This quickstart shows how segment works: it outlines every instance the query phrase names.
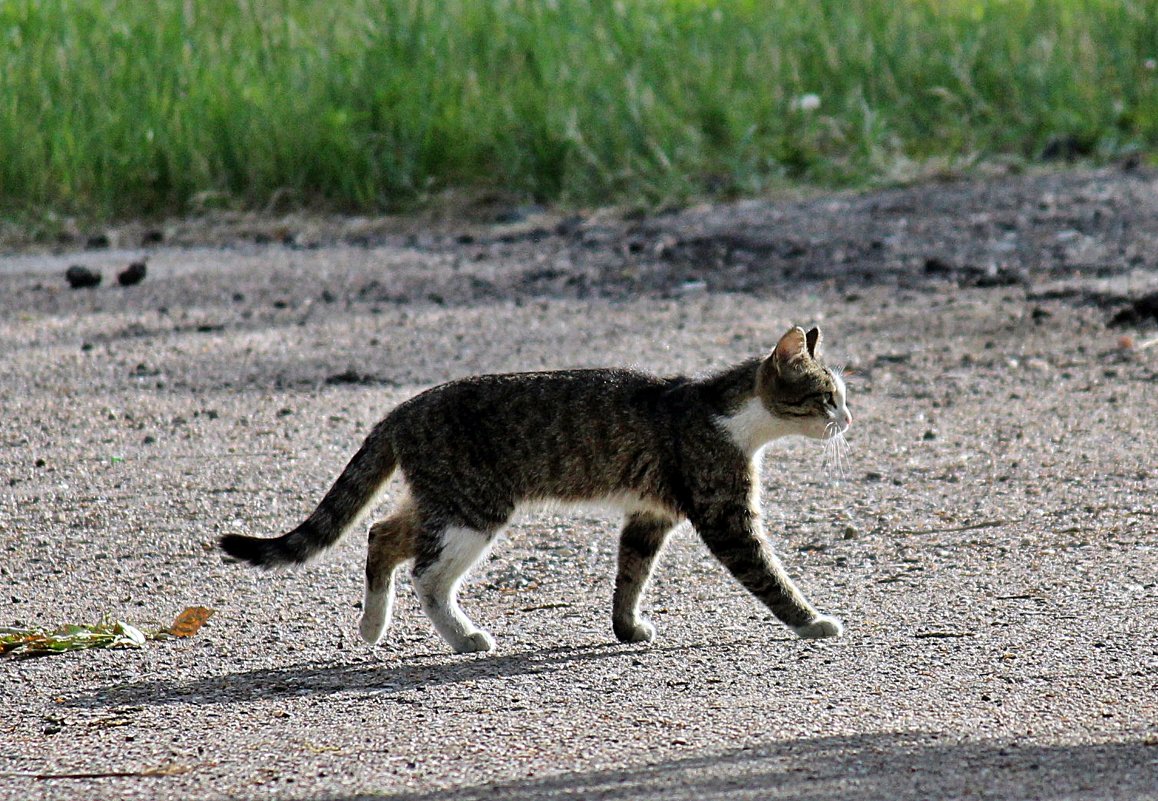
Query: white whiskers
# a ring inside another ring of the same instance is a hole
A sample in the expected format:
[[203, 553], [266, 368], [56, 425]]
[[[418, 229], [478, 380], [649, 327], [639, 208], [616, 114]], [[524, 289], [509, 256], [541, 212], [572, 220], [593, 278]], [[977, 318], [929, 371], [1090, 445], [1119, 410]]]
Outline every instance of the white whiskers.
[[848, 471], [849, 455], [851, 451], [851, 447], [840, 430], [837, 423], [833, 421], [826, 424], [826, 433], [829, 437], [824, 440], [824, 466], [833, 471], [842, 478]]

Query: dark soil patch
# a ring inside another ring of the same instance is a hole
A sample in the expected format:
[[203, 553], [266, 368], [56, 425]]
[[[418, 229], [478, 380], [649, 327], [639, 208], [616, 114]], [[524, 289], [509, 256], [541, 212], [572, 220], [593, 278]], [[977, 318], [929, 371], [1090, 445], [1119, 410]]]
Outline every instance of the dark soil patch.
[[1158, 324], [1158, 292], [1152, 292], [1129, 302], [1126, 306], [1118, 311], [1109, 321], [1110, 326], [1119, 327], [1128, 326], [1132, 327]]

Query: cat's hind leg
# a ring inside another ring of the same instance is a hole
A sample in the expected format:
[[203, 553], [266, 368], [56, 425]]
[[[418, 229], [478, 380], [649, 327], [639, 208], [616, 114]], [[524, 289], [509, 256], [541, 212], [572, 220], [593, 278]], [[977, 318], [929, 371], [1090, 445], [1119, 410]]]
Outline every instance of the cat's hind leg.
[[651, 642], [655, 636], [655, 628], [640, 612], [640, 598], [668, 534], [674, 526], [674, 521], [652, 514], [639, 512], [629, 515], [621, 532], [612, 616], [614, 634], [622, 642]]
[[415, 514], [407, 503], [387, 518], [376, 523], [370, 528], [366, 568], [366, 580], [362, 614], [359, 626], [360, 635], [364, 641], [374, 645], [379, 642], [390, 623], [395, 595], [395, 571], [400, 564], [415, 556], [416, 532], [419, 523]]
[[413, 572], [413, 580], [422, 608], [441, 637], [458, 653], [484, 652], [494, 650], [494, 641], [490, 634], [476, 626], [465, 614], [458, 604], [457, 595], [466, 573], [485, 555], [495, 534], [464, 527], [450, 526], [436, 532], [425, 531]]

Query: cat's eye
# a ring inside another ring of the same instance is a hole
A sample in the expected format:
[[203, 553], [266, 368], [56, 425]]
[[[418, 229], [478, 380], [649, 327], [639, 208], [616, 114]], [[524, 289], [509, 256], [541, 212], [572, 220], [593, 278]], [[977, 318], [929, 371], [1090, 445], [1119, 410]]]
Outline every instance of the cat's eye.
[[824, 401], [828, 404], [835, 407], [836, 403], [835, 392], [826, 392], [823, 397]]

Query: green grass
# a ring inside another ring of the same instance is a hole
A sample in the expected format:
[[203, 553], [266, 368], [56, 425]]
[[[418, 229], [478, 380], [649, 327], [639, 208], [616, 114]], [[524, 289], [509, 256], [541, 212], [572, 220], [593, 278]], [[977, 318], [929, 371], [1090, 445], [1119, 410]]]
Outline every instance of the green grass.
[[[100, 216], [182, 213], [210, 200], [259, 209], [273, 200], [345, 210], [392, 210], [457, 186], [571, 204], [675, 201], [698, 195], [735, 196], [793, 182], [855, 186], [892, 179], [917, 164], [966, 164], [985, 158], [1033, 159], [1051, 139], [1063, 139], [1095, 157], [1155, 149], [1158, 134], [1158, 0], [617, 0], [337, 0], [331, 4], [302, 0], [0, 0], [0, 209], [17, 214], [39, 209]], [[816, 109], [801, 108], [801, 97], [819, 97]]]

